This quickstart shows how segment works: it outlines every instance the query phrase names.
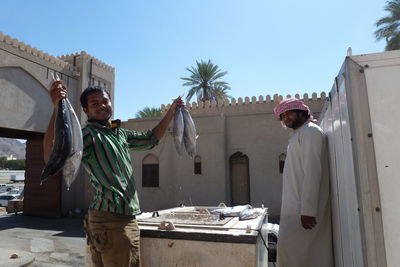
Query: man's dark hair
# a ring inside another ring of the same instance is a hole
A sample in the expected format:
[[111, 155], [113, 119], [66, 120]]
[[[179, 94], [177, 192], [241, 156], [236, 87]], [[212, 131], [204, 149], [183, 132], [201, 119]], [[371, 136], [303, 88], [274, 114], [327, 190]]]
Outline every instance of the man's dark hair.
[[101, 93], [105, 92], [108, 96], [111, 101], [111, 99], [110, 92], [106, 89], [102, 87], [98, 86], [90, 86], [83, 91], [80, 97], [81, 106], [84, 108], [88, 108], [88, 104], [87, 99], [89, 95], [96, 93]]
[[307, 119], [311, 118], [310, 117], [310, 115], [309, 111], [305, 110], [292, 110], [294, 111], [300, 115], [301, 116]]
[[[294, 110], [290, 110], [298, 114], [300, 117], [304, 117], [305, 119], [309, 119], [310, 117], [310, 112], [305, 110], [300, 110], [296, 109]], [[282, 120], [282, 115], [283, 113], [279, 115], [279, 119]]]

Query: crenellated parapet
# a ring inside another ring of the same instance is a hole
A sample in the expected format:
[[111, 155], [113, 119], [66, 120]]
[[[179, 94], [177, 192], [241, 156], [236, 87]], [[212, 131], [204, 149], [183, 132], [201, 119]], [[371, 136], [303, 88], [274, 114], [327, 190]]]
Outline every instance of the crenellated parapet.
[[114, 73], [115, 69], [98, 59], [90, 55], [84, 51], [77, 53], [59, 56], [53, 56], [29, 45], [19, 41], [15, 38], [11, 38], [9, 35], [5, 35], [0, 31], [0, 41], [17, 49], [23, 52], [46, 61], [52, 64], [62, 67], [63, 69], [67, 69], [73, 72], [79, 72], [78, 68], [74, 66], [68, 62], [72, 62], [73, 58], [79, 56], [92, 61], [94, 64], [107, 71]]
[[66, 62], [61, 59], [44, 52], [28, 45], [23, 42], [21, 42], [14, 38], [12, 38], [8, 35], [4, 35], [1, 31], [0, 33], [0, 42], [2, 42], [9, 45], [14, 47], [22, 52], [32, 55], [43, 60], [47, 61], [52, 64], [54, 64], [63, 68], [64, 69], [69, 69], [69, 70], [74, 72], [78, 71], [75, 67], [67, 62]]
[[59, 59], [70, 62], [74, 60], [74, 58], [81, 57], [88, 60], [92, 60], [94, 64], [98, 66], [103, 69], [113, 73], [115, 72], [115, 68], [111, 66], [92, 56], [86, 52], [84, 51], [79, 52], [81, 53], [76, 53], [58, 56]]
[[[261, 95], [257, 97], [255, 96], [250, 97], [225, 99], [224, 101], [216, 102], [215, 100], [209, 101], [200, 101], [189, 103], [185, 103], [186, 106], [192, 114], [209, 113], [225, 111], [227, 112], [232, 111], [232, 112], [239, 111], [250, 111], [252, 112], [269, 110], [270, 112], [284, 97], [282, 95], [274, 94], [273, 96], [267, 95], [265, 97]], [[300, 94], [295, 94], [294, 96], [288, 95], [285, 98], [295, 97], [295, 98], [304, 100], [305, 104], [310, 105], [317, 102], [325, 102], [326, 98], [326, 93], [322, 91], [319, 95], [315, 92], [311, 94], [311, 97], [306, 93], [302, 95], [302, 98], [300, 98]], [[166, 112], [169, 108], [170, 104], [166, 105], [162, 104], [161, 107], [162, 112]]]

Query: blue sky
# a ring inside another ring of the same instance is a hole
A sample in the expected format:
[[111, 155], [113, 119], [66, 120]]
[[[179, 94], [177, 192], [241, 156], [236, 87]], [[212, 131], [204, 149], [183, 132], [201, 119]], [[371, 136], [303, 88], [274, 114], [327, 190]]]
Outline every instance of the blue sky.
[[373, 0], [337, 0], [333, 1], [309, 0], [272, 1], [268, 0], [167, 0], [79, 1], [75, 0], [65, 1], [36, 1], [6, 0], [1, 2], [0, 31], [55, 56], [77, 52], [83, 50], [116, 68], [115, 117], [124, 120], [134, 117], [137, 111], [147, 106], [154, 107], [169, 103], [170, 99], [189, 89], [183, 87], [180, 77], [189, 76], [185, 68], [195, 65], [196, 60], [210, 60], [228, 73], [224, 80], [230, 84], [232, 89], [229, 94], [234, 97], [257, 96], [262, 95], [306, 93], [329, 91], [344, 59], [348, 47], [352, 47], [353, 55], [384, 51], [385, 41], [376, 42], [373, 33], [375, 29], [374, 23], [386, 14], [383, 9], [387, 1]]

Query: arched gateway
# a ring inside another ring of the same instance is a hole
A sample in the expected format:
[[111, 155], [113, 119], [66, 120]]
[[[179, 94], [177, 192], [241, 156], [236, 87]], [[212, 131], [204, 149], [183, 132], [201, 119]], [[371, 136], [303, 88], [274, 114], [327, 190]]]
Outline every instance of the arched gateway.
[[114, 69], [83, 52], [76, 54], [59, 57], [54, 57], [0, 33], [0, 137], [27, 139], [24, 203], [24, 214], [58, 217], [75, 208], [86, 208], [90, 202], [89, 183], [81, 174], [68, 192], [62, 182], [61, 173], [49, 179], [41, 186], [39, 181], [42, 169], [44, 165], [43, 158], [42, 141], [53, 109], [53, 105], [48, 95], [48, 89], [53, 82], [51, 73], [58, 74], [68, 87], [69, 98], [81, 122], [85, 121], [84, 115], [79, 104], [79, 96], [83, 89], [92, 84], [105, 86], [114, 96]]

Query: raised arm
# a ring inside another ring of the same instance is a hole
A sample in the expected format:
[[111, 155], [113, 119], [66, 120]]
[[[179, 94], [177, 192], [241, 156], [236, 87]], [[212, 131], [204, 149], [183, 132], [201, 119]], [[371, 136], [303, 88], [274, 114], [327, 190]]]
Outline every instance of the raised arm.
[[154, 139], [159, 140], [164, 136], [166, 130], [174, 115], [176, 110], [177, 106], [183, 106], [183, 102], [181, 99], [181, 97], [178, 97], [178, 98], [174, 100], [169, 109], [165, 115], [156, 127], [153, 128]]
[[62, 81], [57, 81], [52, 84], [52, 85], [49, 92], [52, 102], [54, 106], [53, 112], [50, 120], [48, 126], [47, 130], [44, 137], [43, 144], [43, 157], [46, 164], [50, 156], [52, 150], [54, 137], [54, 130], [55, 118], [57, 113], [58, 103], [61, 99], [66, 98], [67, 98], [67, 93], [66, 88], [62, 83]]

